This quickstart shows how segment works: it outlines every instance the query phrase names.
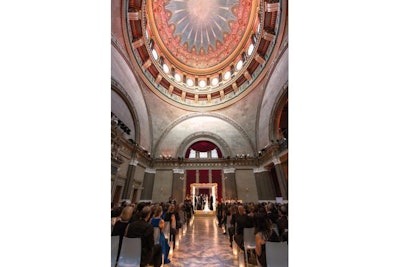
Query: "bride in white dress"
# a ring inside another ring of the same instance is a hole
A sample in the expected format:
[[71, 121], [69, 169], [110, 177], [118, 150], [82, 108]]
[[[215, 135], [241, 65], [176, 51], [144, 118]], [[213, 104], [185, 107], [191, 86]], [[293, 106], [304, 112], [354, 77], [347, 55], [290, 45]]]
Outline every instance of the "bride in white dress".
[[205, 201], [205, 203], [203, 211], [210, 211], [208, 201], [208, 196], [206, 196]]

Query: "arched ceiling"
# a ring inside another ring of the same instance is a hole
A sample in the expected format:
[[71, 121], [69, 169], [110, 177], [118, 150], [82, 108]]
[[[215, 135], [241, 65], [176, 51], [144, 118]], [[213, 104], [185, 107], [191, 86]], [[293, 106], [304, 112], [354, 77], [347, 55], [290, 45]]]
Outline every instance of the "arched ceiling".
[[264, 76], [271, 63], [271, 56], [279, 46], [278, 34], [280, 30], [282, 9], [281, 1], [277, 0], [260, 1], [244, 0], [157, 0], [151, 1], [127, 0], [123, 12], [125, 24], [125, 38], [129, 56], [134, 67], [145, 83], [153, 92], [165, 101], [180, 108], [197, 111], [206, 110], [216, 110], [236, 102], [250, 92]]

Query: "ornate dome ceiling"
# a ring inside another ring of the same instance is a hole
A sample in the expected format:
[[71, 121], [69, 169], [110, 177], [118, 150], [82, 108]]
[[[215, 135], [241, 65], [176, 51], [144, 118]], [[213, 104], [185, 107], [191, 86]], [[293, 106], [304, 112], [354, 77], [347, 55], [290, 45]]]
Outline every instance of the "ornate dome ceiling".
[[280, 30], [281, 5], [280, 1], [224, 0], [157, 0], [151, 1], [129, 0], [126, 7], [125, 17], [126, 25], [126, 37], [129, 54], [137, 72], [152, 91], [166, 101], [181, 108], [192, 110], [206, 109], [213, 110], [232, 104], [244, 96], [257, 85], [257, 80], [264, 75], [271, 63], [271, 55], [276, 49], [277, 37]]

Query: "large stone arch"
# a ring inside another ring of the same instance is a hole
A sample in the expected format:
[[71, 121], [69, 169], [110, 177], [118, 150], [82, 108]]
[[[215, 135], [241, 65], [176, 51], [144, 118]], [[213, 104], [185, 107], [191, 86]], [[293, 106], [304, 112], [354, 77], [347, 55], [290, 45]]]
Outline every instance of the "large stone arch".
[[269, 139], [272, 140], [277, 140], [281, 138], [282, 138], [281, 134], [279, 131], [280, 116], [285, 105], [288, 100], [288, 84], [286, 83], [283, 87], [278, 96], [272, 109], [272, 112], [270, 117], [269, 126]]
[[140, 126], [139, 121], [137, 117], [137, 112], [135, 109], [133, 102], [128, 94], [122, 86], [116, 81], [112, 79], [111, 82], [111, 90], [115, 92], [118, 96], [122, 98], [123, 101], [125, 102], [126, 106], [129, 110], [131, 117], [133, 121], [134, 130], [135, 132], [134, 139], [136, 143], [140, 143]]
[[260, 101], [256, 120], [257, 120], [256, 134], [257, 138], [256, 142], [259, 149], [268, 146], [271, 142], [271, 137], [274, 137], [274, 117], [279, 104], [284, 96], [288, 91], [288, 51], [286, 46], [277, 59], [276, 64], [268, 75], [265, 81], [265, 86], [262, 99]]
[[224, 157], [231, 155], [232, 153], [229, 147], [229, 146], [222, 138], [215, 134], [210, 132], [198, 132], [189, 136], [183, 140], [177, 151], [178, 155], [182, 155], [183, 156], [186, 152], [190, 145], [198, 141], [209, 141], [217, 145], [220, 149]]
[[191, 113], [180, 117], [168, 125], [156, 143], [154, 147], [155, 152], [159, 150], [161, 144], [169, 133], [170, 133], [173, 128], [187, 120], [198, 117], [211, 117], [220, 119], [226, 122], [236, 129], [241, 135], [243, 139], [244, 140], [245, 140], [251, 149], [254, 155], [258, 154], [255, 148], [255, 147], [246, 131], [236, 122], [232, 119], [222, 114], [218, 113], [204, 113], [200, 112], [202, 113]]

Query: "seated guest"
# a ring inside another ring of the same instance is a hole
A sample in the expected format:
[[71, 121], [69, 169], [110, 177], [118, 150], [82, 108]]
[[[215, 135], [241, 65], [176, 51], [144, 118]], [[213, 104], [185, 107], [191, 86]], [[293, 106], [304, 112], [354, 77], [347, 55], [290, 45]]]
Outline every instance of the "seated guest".
[[243, 236], [243, 229], [246, 228], [250, 228], [254, 227], [253, 218], [249, 217], [246, 213], [246, 211], [243, 205], [239, 205], [238, 208], [238, 212], [237, 216], [233, 217], [236, 225], [236, 234], [234, 237], [234, 239], [237, 245], [243, 250], [244, 250]]
[[227, 216], [228, 230], [230, 245], [230, 247], [232, 247], [233, 237], [235, 235], [236, 229], [235, 219], [237, 215], [237, 207], [233, 205], [229, 207], [229, 212]]
[[131, 222], [126, 229], [125, 237], [132, 238], [141, 238], [141, 260], [140, 267], [144, 267], [148, 264], [154, 265], [154, 267], [158, 267], [161, 266], [162, 258], [161, 246], [159, 244], [155, 244], [154, 239], [154, 233], [153, 226], [149, 222], [151, 209], [149, 206], [145, 206], [141, 211], [139, 220]]
[[134, 212], [131, 219], [130, 218], [130, 223], [137, 220], [140, 220], [141, 212], [144, 207], [148, 205], [144, 202], [141, 202], [136, 205], [136, 212]]
[[[160, 230], [159, 244], [161, 245], [162, 254], [164, 255], [164, 263], [167, 264], [171, 262], [168, 258], [170, 247], [166, 239], [165, 238], [163, 231], [164, 227], [164, 221], [161, 217], [162, 213], [162, 209], [163, 210], [161, 206], [157, 206], [155, 210], [153, 218], [150, 221], [151, 225], [155, 228], [159, 228]], [[157, 242], [157, 240], [154, 241]]]
[[287, 210], [287, 206], [285, 205], [283, 205], [279, 207], [278, 212], [279, 217], [277, 221], [276, 222], [278, 228], [279, 234], [280, 238], [281, 236], [282, 241], [287, 241], [287, 237], [286, 235], [286, 240], [283, 240], [285, 237], [284, 233], [288, 231], [288, 225]]
[[126, 206], [122, 211], [120, 216], [116, 223], [115, 224], [112, 231], [111, 236], [119, 236], [119, 244], [117, 256], [117, 260], [119, 257], [122, 243], [126, 228], [129, 223], [129, 221], [132, 216], [133, 210], [134, 208], [130, 206]]
[[278, 218], [278, 213], [275, 207], [274, 203], [270, 202], [269, 202], [266, 207], [266, 210], [267, 216], [270, 220], [272, 223], [276, 223], [276, 222]]
[[255, 241], [256, 249], [255, 247], [257, 257], [257, 261], [261, 267], [267, 267], [266, 260], [265, 242], [267, 241], [272, 242], [279, 242], [280, 240], [278, 236], [275, 231], [272, 230], [272, 224], [269, 219], [265, 219], [265, 217], [261, 216], [257, 216], [255, 226]]
[[178, 213], [176, 212], [174, 203], [173, 205], [172, 203], [168, 208], [168, 210], [166, 214], [165, 213], [164, 221], [166, 222], [170, 222], [170, 235], [169, 240], [171, 240], [173, 244], [173, 249], [175, 249], [175, 238], [177, 233], [176, 222], [179, 221], [180, 221], [180, 217]]

